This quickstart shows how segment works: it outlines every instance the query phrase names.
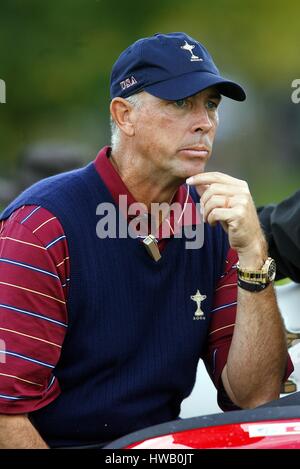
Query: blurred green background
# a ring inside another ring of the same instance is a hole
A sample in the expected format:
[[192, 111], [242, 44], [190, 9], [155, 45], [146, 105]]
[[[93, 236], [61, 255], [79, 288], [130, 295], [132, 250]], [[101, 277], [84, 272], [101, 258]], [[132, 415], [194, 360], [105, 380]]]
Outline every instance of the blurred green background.
[[153, 0], [149, 2], [110, 0], [0, 0], [0, 78], [6, 82], [6, 104], [0, 104], [0, 173], [2, 188], [5, 181], [20, 177], [20, 162], [25, 149], [30, 145], [46, 142], [64, 145], [86, 146], [82, 154], [85, 161], [92, 160], [99, 148], [109, 142], [109, 78], [112, 65], [123, 49], [139, 38], [159, 32], [185, 31], [207, 46], [223, 75], [238, 81], [246, 87], [249, 99], [243, 104], [224, 99], [221, 108], [221, 122], [212, 160], [208, 169], [217, 169], [248, 180], [257, 205], [280, 200], [300, 187], [300, 105], [291, 103], [292, 80], [300, 78], [299, 43], [300, 2], [296, 0], [277, 2], [266, 0], [217, 0], [213, 1]]

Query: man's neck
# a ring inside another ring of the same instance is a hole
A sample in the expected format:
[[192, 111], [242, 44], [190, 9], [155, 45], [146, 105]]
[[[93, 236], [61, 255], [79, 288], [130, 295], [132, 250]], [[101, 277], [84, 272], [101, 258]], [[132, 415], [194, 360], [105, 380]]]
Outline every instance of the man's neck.
[[120, 176], [122, 180], [137, 202], [144, 203], [150, 212], [152, 203], [162, 203], [164, 202], [170, 204], [180, 184], [180, 181], [176, 182], [162, 174], [158, 170], [154, 170], [149, 166], [145, 165], [145, 162], [140, 160], [132, 155], [128, 155], [122, 154], [122, 157], [119, 158], [115, 152], [110, 155], [110, 161]]

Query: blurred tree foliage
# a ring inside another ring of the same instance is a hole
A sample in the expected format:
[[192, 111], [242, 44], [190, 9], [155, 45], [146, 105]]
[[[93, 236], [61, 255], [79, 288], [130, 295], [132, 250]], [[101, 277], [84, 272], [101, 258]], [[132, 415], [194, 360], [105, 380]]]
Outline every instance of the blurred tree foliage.
[[237, 76], [259, 92], [268, 105], [278, 93], [283, 101], [290, 102], [290, 82], [299, 76], [299, 30], [300, 4], [298, 0], [279, 2], [268, 0], [217, 0], [212, 2], [173, 0], [151, 0], [151, 2], [112, 0], [0, 0], [0, 78], [5, 80], [7, 88], [7, 104], [0, 106], [0, 170], [7, 171], [15, 169], [17, 165], [17, 155], [23, 146], [35, 139], [52, 138], [88, 140], [96, 147], [102, 145], [108, 137], [108, 126], [109, 78], [111, 66], [121, 51], [136, 39], [161, 31], [184, 30], [207, 45], [219, 67], [227, 75]]

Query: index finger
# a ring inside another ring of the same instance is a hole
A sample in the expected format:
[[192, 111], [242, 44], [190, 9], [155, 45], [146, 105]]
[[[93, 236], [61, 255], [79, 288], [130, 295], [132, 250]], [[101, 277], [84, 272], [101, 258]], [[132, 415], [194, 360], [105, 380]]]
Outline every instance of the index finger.
[[223, 173], [219, 172], [203, 172], [205, 173], [200, 173], [186, 179], [186, 183], [189, 185], [207, 185], [205, 186], [215, 183], [220, 183], [237, 184], [235, 185], [241, 184], [239, 180], [233, 177]]

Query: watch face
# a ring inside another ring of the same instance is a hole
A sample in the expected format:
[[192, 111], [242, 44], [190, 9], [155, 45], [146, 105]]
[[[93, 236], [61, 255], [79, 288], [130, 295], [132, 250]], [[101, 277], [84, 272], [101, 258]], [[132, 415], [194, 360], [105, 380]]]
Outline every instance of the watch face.
[[276, 273], [276, 264], [273, 258], [270, 262], [268, 269], [268, 277], [269, 281], [273, 281], [275, 279]]

